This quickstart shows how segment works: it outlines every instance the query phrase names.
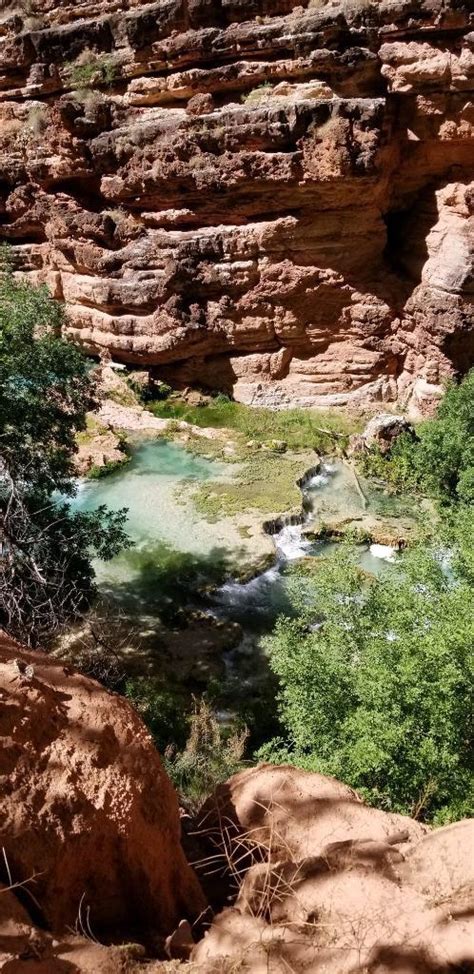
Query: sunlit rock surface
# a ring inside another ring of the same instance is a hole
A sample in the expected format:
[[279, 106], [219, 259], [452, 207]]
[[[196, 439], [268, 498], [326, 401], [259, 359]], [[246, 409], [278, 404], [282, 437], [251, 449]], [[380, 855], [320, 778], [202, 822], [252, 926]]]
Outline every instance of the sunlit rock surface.
[[195, 917], [205, 905], [199, 885], [182, 852], [177, 798], [148, 732], [128, 702], [66, 666], [54, 665], [45, 654], [25, 651], [0, 631], [0, 780], [1, 786], [0, 843], [9, 874], [5, 878], [32, 888], [34, 900], [22, 898], [28, 908], [37, 905], [33, 916], [55, 933], [73, 930], [122, 940], [134, 934], [148, 941], [171, 932], [184, 915]]
[[145, 4], [131, 0], [32, 0], [28, 3], [5, 0], [0, 17], [0, 232], [14, 245], [18, 268], [49, 284], [54, 294], [68, 303], [70, 333], [95, 355], [106, 351], [122, 362], [153, 365], [164, 379], [232, 391], [242, 401], [274, 405], [402, 402], [418, 413], [432, 409], [444, 376], [467, 369], [472, 359], [472, 208], [474, 35], [467, 2], [432, 0], [302, 0], [173, 0]]
[[466, 820], [432, 831], [410, 818], [367, 807], [353, 790], [332, 778], [286, 766], [261, 765], [241, 772], [219, 787], [202, 811], [202, 826], [213, 840], [216, 857], [214, 869], [218, 866], [217, 849], [242, 880], [235, 906], [225, 909], [214, 920], [208, 933], [193, 951], [193, 958], [211, 972], [232, 970], [231, 961], [242, 974], [286, 974], [288, 970], [309, 974], [428, 974], [471, 970], [474, 962], [472, 905], [474, 822]]

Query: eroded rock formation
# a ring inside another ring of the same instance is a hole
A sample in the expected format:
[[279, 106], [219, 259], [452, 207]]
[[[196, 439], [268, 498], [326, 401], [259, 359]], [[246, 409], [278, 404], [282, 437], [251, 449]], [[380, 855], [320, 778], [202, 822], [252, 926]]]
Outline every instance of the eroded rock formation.
[[467, 368], [472, 360], [472, 212], [474, 34], [467, 0], [303, 0], [298, 6], [291, 0], [165, 0], [146, 4], [136, 0], [3, 0], [0, 28], [3, 42], [0, 60], [0, 235], [14, 244], [18, 268], [48, 282], [54, 294], [68, 303], [70, 333], [95, 355], [107, 351], [122, 362], [154, 365], [163, 378], [228, 390], [244, 401], [272, 404], [366, 404], [375, 400], [410, 402], [414, 410], [429, 407], [444, 376]]
[[[17, 974], [165, 974], [182, 970], [184, 974], [300, 974], [443, 974], [470, 971], [474, 961], [472, 929], [473, 825], [468, 820], [434, 831], [408, 818], [367, 807], [353, 790], [334, 779], [288, 767], [261, 765], [236, 774], [207, 801], [186, 840], [212, 849], [200, 864], [210, 885], [224, 881], [224, 889], [215, 886], [214, 906], [221, 907], [230, 891], [229, 875], [238, 883], [236, 903], [214, 916], [207, 934], [193, 948], [189, 964], [163, 962], [166, 936], [186, 917], [197, 920], [206, 902], [180, 847], [177, 800], [146, 729], [125, 700], [104, 690], [99, 684], [18, 645], [0, 633], [0, 847], [0, 970]], [[197, 922], [189, 929], [188, 947], [202, 930]]]
[[181, 850], [177, 799], [150, 736], [128, 702], [66, 667], [55, 665], [40, 653], [25, 652], [0, 633], [0, 846], [4, 849], [0, 879], [27, 887], [23, 902], [53, 933], [77, 928], [90, 936], [111, 936], [123, 941], [134, 934], [154, 944], [172, 931], [183, 915], [195, 918], [205, 905], [199, 885]]
[[203, 827], [209, 830], [218, 849], [225, 850], [221, 860], [234, 862], [237, 873], [249, 866], [234, 906], [221, 912], [191, 956], [210, 972], [236, 969], [243, 974], [285, 974], [290, 971], [312, 974], [453, 974], [471, 970], [474, 962], [472, 909], [474, 825], [469, 819], [431, 832], [411, 819], [367, 807], [354, 791], [334, 779], [288, 767], [264, 765], [241, 772], [218, 789], [203, 811]]

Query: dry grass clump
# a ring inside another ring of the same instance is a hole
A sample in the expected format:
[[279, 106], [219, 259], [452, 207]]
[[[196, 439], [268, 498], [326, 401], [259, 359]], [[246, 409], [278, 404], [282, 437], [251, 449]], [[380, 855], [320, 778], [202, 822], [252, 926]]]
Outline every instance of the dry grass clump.
[[340, 116], [330, 117], [323, 125], [315, 126], [312, 130], [312, 134], [316, 135], [318, 139], [332, 142], [336, 144], [345, 144], [349, 128], [348, 121]]
[[38, 137], [42, 135], [46, 129], [48, 124], [48, 113], [46, 107], [42, 105], [34, 105], [29, 109], [27, 120], [27, 127], [34, 137]]
[[7, 147], [17, 140], [17, 138], [23, 127], [23, 123], [17, 118], [10, 118], [2, 121], [0, 128], [0, 144]]
[[241, 96], [241, 102], [245, 104], [255, 104], [266, 98], [271, 92], [274, 86], [269, 82], [265, 82], [246, 93]]
[[215, 711], [205, 699], [194, 699], [194, 710], [189, 720], [189, 734], [184, 750], [178, 753], [174, 747], [167, 748], [165, 755], [166, 768], [178, 791], [183, 795], [191, 806], [197, 808], [207, 796], [213, 792], [217, 785], [241, 768], [249, 732], [247, 727], [226, 727], [218, 721]]

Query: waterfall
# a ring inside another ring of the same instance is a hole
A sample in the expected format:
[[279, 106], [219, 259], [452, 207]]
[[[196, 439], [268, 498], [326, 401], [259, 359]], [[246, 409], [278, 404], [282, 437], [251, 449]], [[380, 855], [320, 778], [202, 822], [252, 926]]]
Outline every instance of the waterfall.
[[387, 545], [372, 543], [369, 548], [370, 553], [373, 557], [378, 558], [391, 563], [395, 562], [396, 558], [396, 549], [389, 545]]
[[311, 542], [303, 538], [302, 533], [302, 524], [289, 524], [284, 526], [273, 538], [278, 556], [280, 562], [289, 561], [304, 557], [308, 554], [311, 548]]

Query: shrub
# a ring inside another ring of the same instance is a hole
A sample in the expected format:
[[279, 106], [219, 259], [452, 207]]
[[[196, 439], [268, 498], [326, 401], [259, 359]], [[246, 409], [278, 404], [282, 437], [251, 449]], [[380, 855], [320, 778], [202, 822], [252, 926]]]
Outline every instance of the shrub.
[[83, 104], [87, 112], [92, 112], [100, 105], [104, 102], [104, 95], [100, 91], [85, 87], [83, 88], [78, 88], [71, 93], [74, 99]]
[[82, 59], [78, 59], [74, 64], [67, 65], [72, 86], [78, 86], [79, 89], [92, 87], [95, 84], [100, 84], [111, 85], [116, 78], [117, 74], [117, 66], [111, 58], [105, 55], [99, 56], [90, 51], [83, 51]]
[[280, 680], [279, 714], [287, 735], [260, 749], [259, 758], [290, 763], [335, 776], [357, 788], [372, 804], [430, 819], [439, 816], [444, 822], [467, 812], [471, 780], [470, 764], [473, 621], [472, 612], [472, 586], [460, 560], [453, 558], [450, 579], [443, 569], [437, 550], [407, 554], [401, 565], [365, 585], [353, 558], [342, 550], [313, 573], [296, 573], [290, 587], [295, 618], [281, 618], [267, 643], [271, 667]]
[[242, 765], [246, 742], [249, 735], [248, 728], [224, 728], [219, 722], [210, 704], [202, 699], [194, 701], [194, 709], [189, 721], [189, 735], [184, 750], [178, 751], [169, 747], [165, 753], [167, 770], [179, 793], [183, 794], [193, 806], [199, 806], [205, 798], [215, 790], [216, 786], [238, 770]]
[[124, 455], [122, 459], [116, 460], [109, 460], [101, 465], [93, 465], [89, 470], [87, 475], [89, 479], [95, 480], [104, 478], [115, 472], [125, 464], [130, 461], [131, 457]]
[[151, 732], [157, 747], [162, 754], [170, 746], [182, 748], [186, 741], [187, 722], [185, 717], [183, 701], [172, 690], [164, 687], [149, 677], [136, 677], [127, 679], [125, 683], [124, 694], [136, 709]]
[[51, 298], [46, 287], [35, 288], [14, 279], [8, 253], [0, 280], [0, 625], [13, 635], [33, 645], [49, 637], [89, 606], [96, 593], [92, 557], [111, 558], [128, 542], [123, 529], [125, 512], [108, 512], [104, 506], [91, 513], [72, 512], [64, 498], [74, 493], [76, 435], [86, 428], [86, 413], [97, 405], [95, 380], [90, 363], [74, 345], [60, 336], [65, 313], [62, 306]]
[[172, 387], [165, 382], [160, 380], [156, 380], [153, 384], [153, 395], [155, 399], [160, 400], [167, 400], [172, 393]]
[[435, 418], [421, 423], [417, 429], [417, 438], [404, 434], [396, 440], [389, 454], [384, 458], [377, 449], [370, 452], [363, 462], [366, 472], [384, 478], [397, 490], [417, 490], [432, 496], [444, 503], [460, 501], [471, 504], [474, 500], [474, 370], [473, 368], [459, 384], [451, 384], [439, 406]]

